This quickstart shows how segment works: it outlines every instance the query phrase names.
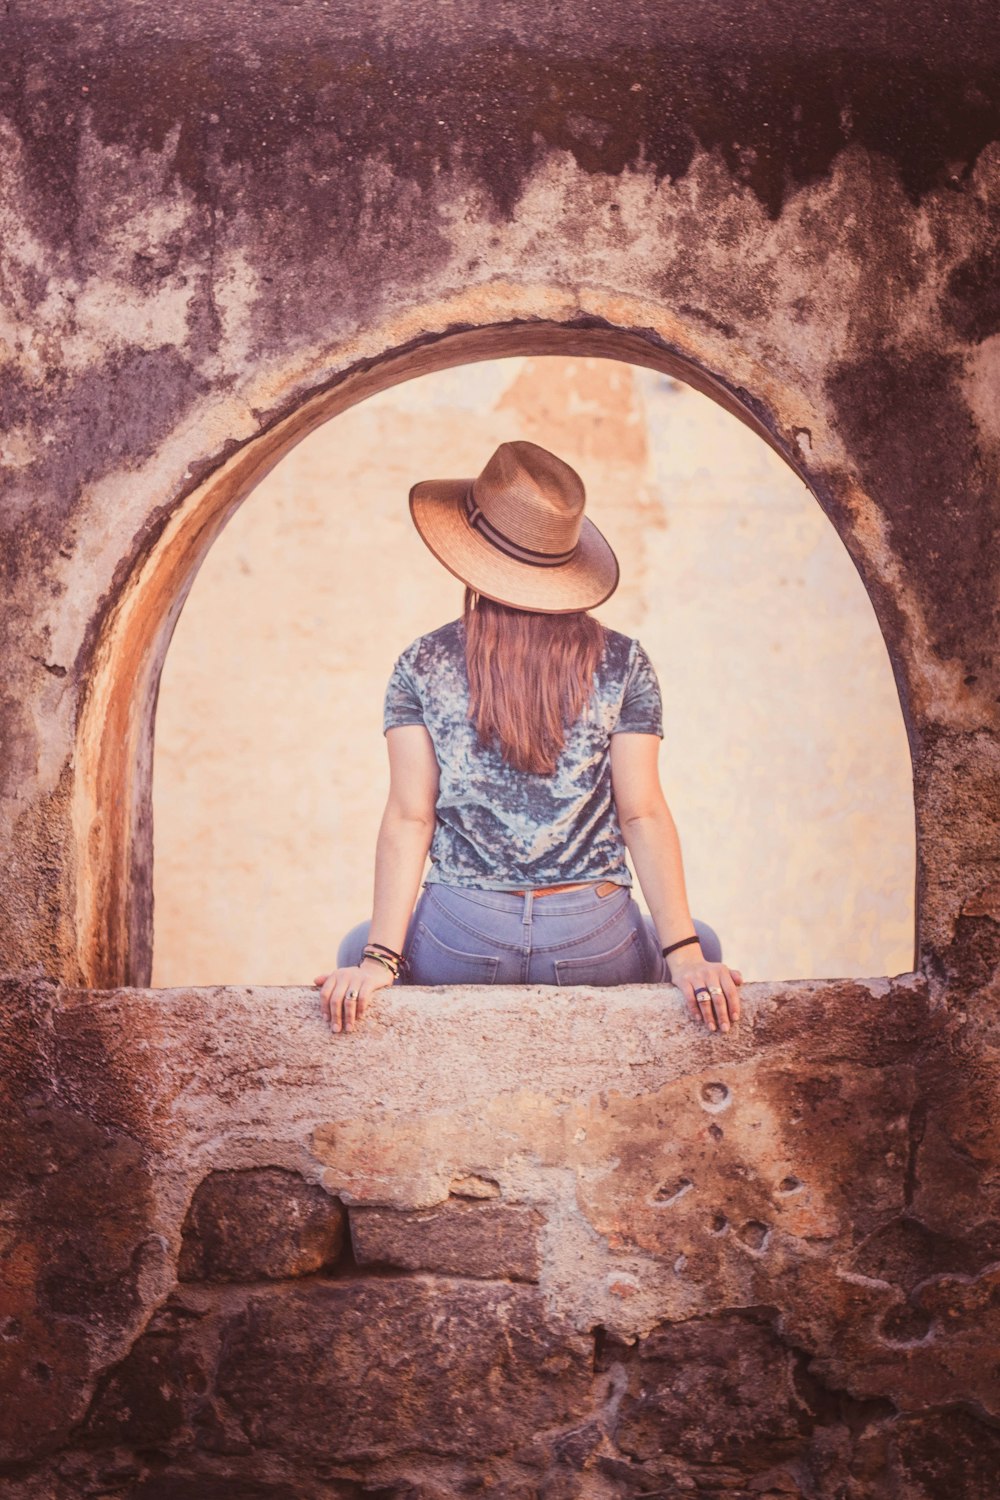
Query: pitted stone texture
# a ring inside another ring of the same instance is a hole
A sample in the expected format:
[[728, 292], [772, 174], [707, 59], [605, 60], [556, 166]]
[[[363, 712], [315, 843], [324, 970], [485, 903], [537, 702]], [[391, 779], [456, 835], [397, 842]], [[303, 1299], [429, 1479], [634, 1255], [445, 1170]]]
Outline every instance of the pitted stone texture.
[[980, 1417], [994, 1424], [1000, 1419], [1000, 1274], [995, 1263], [976, 1277], [952, 1273], [934, 1276], [903, 1298], [876, 1284], [857, 1288], [849, 1300], [844, 1299], [845, 1317], [827, 1346], [812, 1344], [817, 1351], [812, 1368], [827, 1384], [846, 1387], [855, 1394], [886, 1399], [901, 1410], [924, 1411], [946, 1406], [959, 1386]]
[[588, 1169], [581, 1179], [580, 1203], [590, 1222], [616, 1246], [634, 1245], [653, 1254], [697, 1256], [699, 1280], [720, 1279], [719, 1291], [755, 1280], [765, 1262], [745, 1258], [734, 1245], [768, 1257], [767, 1277], [774, 1276], [812, 1240], [848, 1245], [858, 1233], [880, 1226], [893, 1204], [901, 1208], [908, 1149], [908, 1124], [916, 1089], [912, 1070], [900, 1067], [889, 1074], [804, 1060], [723, 1064], [686, 1077], [643, 1099], [592, 1099], [572, 1111], [582, 1140], [578, 1153]]
[[537, 1281], [541, 1265], [538, 1236], [545, 1219], [537, 1209], [496, 1203], [472, 1204], [450, 1202], [436, 1209], [410, 1211], [357, 1207], [350, 1209], [350, 1226], [354, 1257], [359, 1266], [383, 1264], [416, 1271], [421, 1270], [491, 1279]]
[[889, 1282], [907, 1292], [947, 1273], [972, 1278], [992, 1263], [1000, 1262], [1000, 1222], [995, 1221], [965, 1234], [938, 1234], [930, 1230], [917, 1217], [907, 1213], [864, 1239], [848, 1263], [853, 1272], [870, 1278]]
[[321, 1188], [307, 1183], [295, 1173], [275, 1167], [213, 1172], [198, 1185], [185, 1221], [178, 1273], [180, 1281], [252, 1281], [262, 1278], [275, 1279], [305, 1275], [335, 1264], [345, 1243], [346, 1215], [343, 1206]]

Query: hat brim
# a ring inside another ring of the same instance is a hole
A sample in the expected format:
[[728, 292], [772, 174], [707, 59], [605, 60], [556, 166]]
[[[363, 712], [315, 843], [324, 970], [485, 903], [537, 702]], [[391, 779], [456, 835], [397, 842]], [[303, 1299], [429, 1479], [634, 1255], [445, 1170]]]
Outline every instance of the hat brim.
[[501, 604], [541, 613], [567, 613], [593, 608], [608, 598], [618, 585], [620, 573], [616, 556], [599, 529], [584, 516], [576, 549], [569, 561], [552, 566], [537, 566], [508, 557], [469, 524], [463, 504], [473, 479], [421, 480], [410, 489], [409, 502], [413, 522], [424, 543], [443, 566], [475, 591]]

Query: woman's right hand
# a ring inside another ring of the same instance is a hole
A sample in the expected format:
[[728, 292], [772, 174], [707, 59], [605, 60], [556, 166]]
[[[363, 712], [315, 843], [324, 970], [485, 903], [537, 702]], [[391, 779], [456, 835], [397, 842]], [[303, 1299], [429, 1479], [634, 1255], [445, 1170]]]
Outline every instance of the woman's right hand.
[[393, 984], [393, 977], [382, 964], [365, 958], [360, 966], [341, 967], [316, 977], [313, 984], [321, 986], [321, 1002], [323, 1015], [330, 1023], [332, 1032], [353, 1031], [364, 1015], [368, 1000], [378, 989]]

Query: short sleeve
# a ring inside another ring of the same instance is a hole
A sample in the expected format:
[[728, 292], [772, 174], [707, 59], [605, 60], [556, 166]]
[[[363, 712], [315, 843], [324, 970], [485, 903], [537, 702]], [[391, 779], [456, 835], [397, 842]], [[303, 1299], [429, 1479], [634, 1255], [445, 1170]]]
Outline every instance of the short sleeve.
[[385, 693], [383, 716], [383, 733], [394, 727], [425, 723], [424, 715], [417, 684], [407, 659], [406, 652], [395, 661]]
[[644, 648], [636, 640], [626, 680], [619, 719], [612, 732], [649, 733], [664, 737], [661, 692], [656, 672]]

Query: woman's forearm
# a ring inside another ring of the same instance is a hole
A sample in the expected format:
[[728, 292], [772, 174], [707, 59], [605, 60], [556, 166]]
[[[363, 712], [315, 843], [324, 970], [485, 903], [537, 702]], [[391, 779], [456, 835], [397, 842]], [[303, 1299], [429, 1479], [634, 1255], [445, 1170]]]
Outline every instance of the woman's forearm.
[[376, 846], [373, 912], [369, 940], [402, 952], [409, 921], [413, 911], [434, 829], [434, 822], [404, 817], [387, 806], [381, 822]]
[[[669, 807], [664, 801], [661, 806], [641, 815], [622, 821], [622, 832], [662, 946], [667, 947], [695, 932], [687, 898], [679, 836]], [[699, 943], [684, 946], [683, 953], [686, 959], [697, 958], [703, 954]]]

